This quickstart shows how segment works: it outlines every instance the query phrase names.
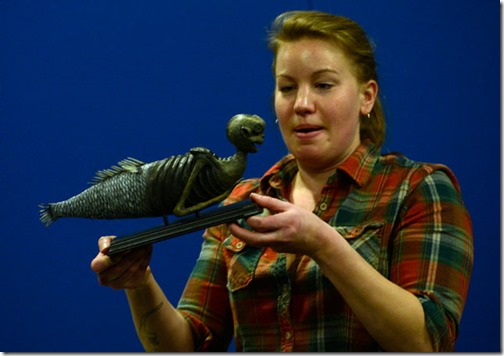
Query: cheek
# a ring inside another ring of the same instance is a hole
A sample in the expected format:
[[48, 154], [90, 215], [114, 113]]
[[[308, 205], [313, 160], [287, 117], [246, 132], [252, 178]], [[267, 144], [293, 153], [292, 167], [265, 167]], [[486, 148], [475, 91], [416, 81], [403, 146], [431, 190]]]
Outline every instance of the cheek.
[[274, 103], [276, 118], [278, 120], [277, 124], [277, 128], [278, 128], [281, 134], [284, 141], [285, 142], [287, 142], [288, 138], [289, 137], [285, 135], [285, 128], [289, 121], [291, 117], [290, 108], [288, 104], [283, 100], [279, 99], [281, 100], [275, 100]]
[[287, 118], [289, 115], [291, 108], [291, 106], [285, 99], [276, 97], [274, 99], [274, 106], [276, 115], [278, 120], [281, 121]]
[[330, 121], [329, 124], [332, 130], [333, 135], [338, 136], [344, 136], [353, 135], [354, 132], [359, 130], [360, 126], [360, 109], [355, 105], [333, 105], [330, 109], [324, 113], [326, 118]]
[[333, 117], [337, 117], [340, 124], [346, 126], [353, 126], [359, 122], [360, 118], [361, 108], [361, 104], [358, 96], [349, 94], [350, 95], [343, 96], [332, 102], [330, 108]]

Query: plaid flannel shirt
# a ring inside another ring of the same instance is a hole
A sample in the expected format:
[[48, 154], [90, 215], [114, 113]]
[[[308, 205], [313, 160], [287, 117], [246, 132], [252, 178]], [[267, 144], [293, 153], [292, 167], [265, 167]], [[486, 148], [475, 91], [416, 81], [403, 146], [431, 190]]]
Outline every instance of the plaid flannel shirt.
[[[453, 351], [466, 298], [473, 262], [472, 223], [462, 201], [457, 180], [447, 166], [414, 162], [399, 154], [380, 155], [373, 145], [366, 143], [360, 146], [335, 172], [328, 180], [314, 213], [337, 230], [365, 260], [387, 278], [416, 296], [424, 308], [427, 328], [435, 349], [441, 351]], [[288, 270], [285, 255], [268, 248], [255, 248], [232, 236], [226, 224], [205, 230], [201, 252], [178, 306], [192, 328], [198, 349], [204, 351], [226, 351], [234, 334], [237, 351], [299, 351], [303, 352], [324, 351], [380, 351], [380, 347], [372, 338], [334, 287], [310, 257], [298, 255]], [[247, 198], [252, 191], [285, 200], [292, 179], [297, 171], [297, 163], [289, 154], [275, 165], [260, 179], [245, 180], [238, 185], [223, 204], [228, 204]]]

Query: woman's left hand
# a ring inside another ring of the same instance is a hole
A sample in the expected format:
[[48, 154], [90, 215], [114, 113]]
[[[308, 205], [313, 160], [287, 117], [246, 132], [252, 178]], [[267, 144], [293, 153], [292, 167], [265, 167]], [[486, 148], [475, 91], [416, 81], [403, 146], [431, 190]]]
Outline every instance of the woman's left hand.
[[311, 212], [295, 205], [275, 198], [260, 195], [252, 193], [250, 197], [255, 202], [262, 207], [268, 209], [272, 215], [264, 216], [253, 216], [247, 219], [247, 223], [255, 231], [250, 231], [234, 223], [230, 225], [232, 234], [246, 243], [256, 247], [270, 247], [278, 252], [291, 253], [297, 253], [311, 256], [317, 252], [322, 247], [323, 241], [319, 238], [323, 230], [329, 227], [324, 221]]

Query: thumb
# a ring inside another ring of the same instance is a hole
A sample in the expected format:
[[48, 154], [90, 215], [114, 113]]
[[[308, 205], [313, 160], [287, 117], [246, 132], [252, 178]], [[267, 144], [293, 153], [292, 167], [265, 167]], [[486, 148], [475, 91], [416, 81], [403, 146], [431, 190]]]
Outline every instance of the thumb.
[[99, 238], [98, 243], [99, 251], [103, 254], [107, 254], [109, 248], [112, 241], [112, 240], [116, 238], [116, 236], [103, 236]]

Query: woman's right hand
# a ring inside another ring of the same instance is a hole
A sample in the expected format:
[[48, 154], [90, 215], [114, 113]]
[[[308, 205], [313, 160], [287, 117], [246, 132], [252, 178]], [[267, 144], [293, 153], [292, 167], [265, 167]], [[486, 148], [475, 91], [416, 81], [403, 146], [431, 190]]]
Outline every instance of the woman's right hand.
[[144, 287], [151, 275], [151, 271], [149, 265], [152, 252], [152, 245], [148, 245], [123, 252], [119, 254], [112, 256], [107, 255], [110, 243], [116, 236], [103, 236], [98, 240], [99, 252], [95, 258], [91, 261], [91, 269], [98, 274], [98, 280], [101, 285], [110, 287], [114, 289], [136, 289]]

